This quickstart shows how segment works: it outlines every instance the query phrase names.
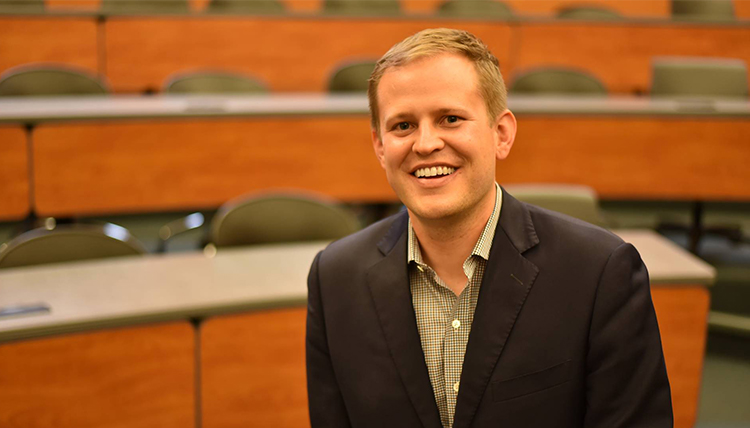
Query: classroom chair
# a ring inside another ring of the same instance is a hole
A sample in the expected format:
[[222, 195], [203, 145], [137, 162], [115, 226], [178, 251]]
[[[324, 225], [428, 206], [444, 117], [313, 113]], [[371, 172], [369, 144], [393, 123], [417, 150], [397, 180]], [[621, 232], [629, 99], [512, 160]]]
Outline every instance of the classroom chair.
[[[265, 194], [245, 196], [226, 203], [218, 211], [211, 221], [207, 243], [216, 247], [225, 247], [273, 243], [313, 241], [338, 239], [355, 232], [361, 228], [355, 215], [332, 201], [320, 197], [292, 194]], [[162, 252], [166, 247], [169, 240], [183, 232], [194, 229], [203, 225], [203, 217], [199, 212], [181, 219], [176, 220], [164, 226], [160, 232], [160, 236], [163, 241]]]
[[269, 15], [276, 15], [283, 14], [287, 11], [284, 5], [280, 0], [212, 0], [207, 7], [206, 12], [212, 14], [246, 14]]
[[0, 96], [55, 96], [78, 95], [106, 95], [109, 91], [105, 84], [94, 76], [85, 71], [61, 65], [24, 65], [9, 69], [0, 76]]
[[735, 16], [733, 0], [672, 0], [671, 5], [671, 9], [672, 17], [676, 19], [701, 20], [734, 20]]
[[652, 79], [651, 96], [706, 97], [725, 97], [748, 98], [748, 70], [744, 61], [737, 59], [674, 57], [657, 57], [652, 60]]
[[526, 71], [516, 75], [509, 87], [509, 92], [516, 94], [531, 95], [550, 95], [554, 94], [607, 96], [607, 90], [603, 83], [589, 73], [575, 69], [560, 67], [543, 67]]
[[494, 0], [448, 0], [441, 4], [437, 10], [437, 14], [442, 17], [461, 18], [475, 18], [498, 19], [511, 19], [515, 16], [510, 6], [502, 2]]
[[224, 72], [190, 72], [188, 73], [179, 73], [172, 76], [167, 79], [163, 90], [165, 93], [176, 94], [199, 94], [222, 93], [226, 94], [233, 93], [264, 93], [268, 92], [267, 88], [259, 81], [247, 76]]
[[329, 92], [337, 93], [356, 92], [366, 92], [368, 88], [368, 80], [376, 64], [375, 61], [362, 61], [360, 62], [351, 62], [337, 68], [331, 77], [328, 86]]
[[143, 246], [124, 228], [110, 223], [100, 225], [78, 224], [54, 225], [50, 228], [44, 227], [36, 228], [21, 234], [7, 243], [0, 245], [0, 268], [8, 268], [35, 265], [125, 256], [141, 255], [146, 252]]
[[505, 190], [518, 200], [535, 205], [573, 217], [598, 226], [606, 226], [599, 208], [598, 197], [594, 189], [587, 186], [559, 184], [513, 184], [504, 186]]
[[360, 16], [380, 16], [399, 15], [401, 11], [399, 0], [325, 0], [323, 4], [323, 13], [333, 15]]
[[188, 0], [101, 0], [101, 13], [108, 15], [149, 15], [172, 14], [186, 14], [190, 12], [189, 7]]
[[558, 19], [583, 20], [597, 21], [614, 20], [621, 20], [624, 18], [620, 14], [607, 8], [591, 6], [592, 7], [576, 6], [571, 6], [569, 7], [565, 7], [559, 10], [556, 15]]

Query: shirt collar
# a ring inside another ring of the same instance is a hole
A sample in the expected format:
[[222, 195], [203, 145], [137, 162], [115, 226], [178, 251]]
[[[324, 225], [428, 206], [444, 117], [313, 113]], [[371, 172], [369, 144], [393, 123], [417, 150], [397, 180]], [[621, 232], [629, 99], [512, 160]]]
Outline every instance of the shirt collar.
[[[495, 203], [492, 213], [472, 251], [471, 255], [476, 255], [488, 261], [489, 255], [500, 215], [502, 204], [502, 192], [499, 185], [495, 183], [496, 192]], [[412, 226], [411, 219], [409, 219], [408, 226], [407, 263], [415, 262], [420, 265], [424, 264], [422, 258], [421, 252], [417, 237]]]

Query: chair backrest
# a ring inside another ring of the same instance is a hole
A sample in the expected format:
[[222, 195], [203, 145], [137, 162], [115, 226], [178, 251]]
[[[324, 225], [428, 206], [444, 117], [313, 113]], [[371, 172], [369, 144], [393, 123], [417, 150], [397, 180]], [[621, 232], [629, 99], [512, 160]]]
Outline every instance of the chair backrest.
[[445, 17], [468, 18], [512, 19], [514, 16], [512, 9], [505, 3], [495, 0], [448, 0], [441, 4], [437, 10], [437, 14]]
[[560, 9], [557, 14], [557, 18], [561, 19], [582, 20], [619, 20], [623, 19], [622, 15], [612, 10], [600, 7], [593, 7], [573, 6]]
[[651, 96], [658, 96], [723, 97], [748, 98], [748, 73], [746, 64], [741, 60], [731, 59], [662, 57], [652, 60], [652, 77]]
[[102, 225], [58, 225], [53, 229], [39, 228], [23, 233], [6, 244], [0, 245], [0, 268], [6, 268], [104, 258], [137, 255], [141, 255], [146, 252], [144, 248], [125, 228], [112, 224]]
[[190, 12], [189, 7], [188, 0], [101, 0], [101, 12], [105, 14], [111, 14], [115, 15], [120, 14], [140, 15], [161, 14], [185, 14]]
[[0, 96], [51, 96], [74, 95], [105, 95], [108, 91], [105, 85], [95, 77], [81, 71], [64, 67], [46, 66], [21, 66], [10, 69], [0, 76]]
[[323, 12], [327, 14], [338, 15], [365, 16], [380, 16], [397, 15], [401, 13], [400, 4], [398, 0], [325, 0], [323, 7]]
[[17, 14], [30, 13], [43, 13], [45, 10], [45, 4], [44, 0], [0, 0], [0, 13], [8, 13]]
[[289, 195], [268, 195], [266, 196], [253, 196], [225, 204], [217, 213], [211, 224], [211, 242], [218, 247], [287, 242], [296, 242], [338, 239], [359, 230], [359, 224], [355, 216], [348, 211], [332, 203], [309, 197]]
[[206, 10], [207, 13], [224, 14], [283, 14], [287, 11], [284, 5], [280, 0], [212, 0], [209, 4]]
[[220, 93], [267, 93], [266, 87], [258, 81], [248, 77], [228, 73], [216, 72], [197, 72], [180, 74], [168, 78], [164, 88], [164, 92], [169, 93], [192, 93], [197, 94]]
[[538, 95], [553, 94], [588, 95], [603, 96], [607, 96], [607, 88], [596, 77], [580, 70], [556, 67], [546, 67], [527, 71], [516, 76], [510, 86], [509, 91], [518, 94]]
[[368, 87], [368, 80], [375, 66], [375, 61], [362, 61], [342, 66], [336, 69], [329, 82], [329, 92], [366, 92]]
[[679, 19], [704, 20], [731, 20], [735, 19], [734, 7], [733, 0], [672, 0], [671, 4], [672, 12], [672, 16]]
[[597, 194], [593, 189], [587, 186], [555, 184], [520, 184], [504, 186], [505, 190], [519, 200], [570, 216], [603, 227], [604, 223], [600, 212]]

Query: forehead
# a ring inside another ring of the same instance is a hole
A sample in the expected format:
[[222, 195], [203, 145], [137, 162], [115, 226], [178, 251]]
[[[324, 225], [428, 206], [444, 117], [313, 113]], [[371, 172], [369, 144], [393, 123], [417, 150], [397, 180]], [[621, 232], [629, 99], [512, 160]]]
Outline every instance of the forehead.
[[384, 72], [379, 83], [377, 93], [381, 117], [394, 107], [404, 107], [403, 104], [411, 105], [423, 103], [470, 103], [478, 101], [482, 104], [477, 71], [473, 63], [462, 55], [449, 53], [415, 59], [405, 64], [390, 68]]

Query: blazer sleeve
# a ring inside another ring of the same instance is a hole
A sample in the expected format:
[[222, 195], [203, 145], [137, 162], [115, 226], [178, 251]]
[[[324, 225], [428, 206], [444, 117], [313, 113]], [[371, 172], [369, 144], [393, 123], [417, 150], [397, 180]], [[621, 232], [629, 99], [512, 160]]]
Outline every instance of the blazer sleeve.
[[648, 273], [638, 253], [632, 245], [623, 243], [612, 252], [601, 275], [596, 294], [589, 335], [588, 353], [586, 359], [586, 409], [584, 423], [584, 428], [660, 428], [673, 427], [672, 403], [657, 321], [650, 293]]
[[306, 360], [308, 397], [311, 428], [328, 427], [335, 428], [351, 426], [340, 389], [337, 382], [329, 352], [325, 321], [320, 290], [320, 283], [318, 269], [321, 253], [318, 253], [313, 262], [308, 278], [308, 295], [306, 337]]

